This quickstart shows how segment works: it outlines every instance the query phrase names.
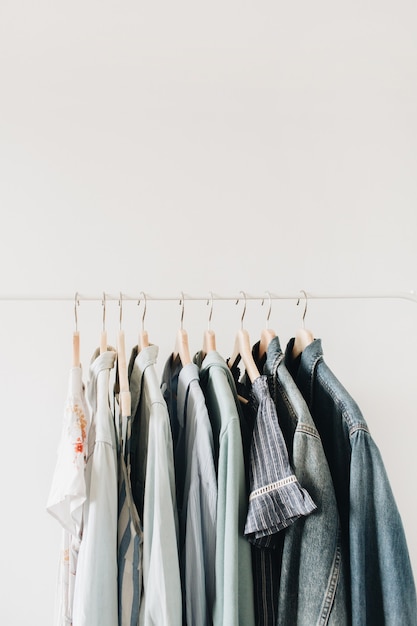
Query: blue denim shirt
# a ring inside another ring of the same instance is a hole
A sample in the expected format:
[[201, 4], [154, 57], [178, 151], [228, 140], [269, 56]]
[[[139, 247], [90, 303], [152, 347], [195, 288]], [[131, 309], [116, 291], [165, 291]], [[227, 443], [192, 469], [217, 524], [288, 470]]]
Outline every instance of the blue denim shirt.
[[278, 608], [277, 625], [317, 626], [321, 625], [346, 626], [350, 624], [350, 604], [347, 585], [347, 566], [348, 558], [341, 541], [341, 529], [336, 500], [331, 476], [321, 440], [305, 401], [286, 367], [278, 338], [274, 337], [269, 345], [264, 370], [268, 377], [272, 397], [275, 403], [294, 471], [302, 486], [308, 490], [318, 508], [308, 516], [301, 518], [285, 531]]
[[324, 362], [321, 341], [317, 339], [305, 348], [299, 359], [293, 362], [291, 354], [294, 340], [289, 341], [286, 353], [286, 363], [306, 401], [322, 440], [334, 484], [345, 540], [349, 546], [352, 616], [352, 625], [357, 626], [417, 626], [417, 606], [414, 580], [402, 523], [379, 450], [372, 438], [365, 420], [357, 404]]

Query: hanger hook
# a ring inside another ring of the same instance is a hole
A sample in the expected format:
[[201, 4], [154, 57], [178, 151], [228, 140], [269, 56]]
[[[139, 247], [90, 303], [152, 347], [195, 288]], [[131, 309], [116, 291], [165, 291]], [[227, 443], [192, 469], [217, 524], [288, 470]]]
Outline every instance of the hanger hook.
[[[307, 294], [305, 290], [300, 290], [300, 292], [304, 294], [305, 300], [305, 304], [304, 311], [302, 317], [303, 328], [305, 328], [305, 318], [307, 310], [308, 302], [308, 298]], [[300, 302], [300, 298], [298, 298], [297, 305], [298, 306]]]
[[119, 292], [119, 305], [120, 309], [119, 322], [119, 327], [121, 331], [122, 329], [122, 307], [123, 309], [122, 300], [122, 292]]
[[210, 330], [210, 326], [213, 312], [213, 294], [214, 293], [210, 292], [210, 299], [207, 300], [207, 305], [211, 304], [210, 305], [210, 308], [208, 320], [208, 330]]
[[[244, 307], [242, 312], [241, 321], [241, 327], [243, 330], [243, 322], [245, 315], [246, 311], [246, 307], [247, 301], [246, 294], [244, 291], [240, 291], [240, 294], [243, 294], [244, 300]], [[239, 302], [240, 298], [238, 298], [235, 304], [237, 305]]]
[[103, 293], [102, 301], [103, 313], [103, 332], [105, 331], [106, 313], [106, 295], [104, 291]]
[[[266, 291], [266, 293], [269, 299], [269, 306], [267, 315], [266, 320], [266, 327], [267, 329], [269, 325], [269, 321], [272, 307], [272, 300], [271, 295], [269, 291]], [[265, 299], [263, 299], [261, 304], [263, 307], [265, 300]]]
[[76, 292], [75, 295], [74, 309], [75, 321], [75, 331], [78, 332], [78, 317], [77, 306], [81, 305], [80, 304], [80, 301], [78, 296], [78, 292]]
[[180, 327], [182, 331], [183, 329], [184, 309], [184, 295], [182, 291], [181, 292], [181, 297], [179, 303], [182, 308], [181, 309], [181, 317], [180, 322], [181, 324]]
[[[142, 331], [144, 331], [144, 322], [147, 309], [147, 300], [145, 292], [142, 291], [141, 294], [142, 298], [144, 301], [144, 310], [142, 316]], [[138, 307], [140, 305], [141, 299], [139, 299], [138, 303]]]

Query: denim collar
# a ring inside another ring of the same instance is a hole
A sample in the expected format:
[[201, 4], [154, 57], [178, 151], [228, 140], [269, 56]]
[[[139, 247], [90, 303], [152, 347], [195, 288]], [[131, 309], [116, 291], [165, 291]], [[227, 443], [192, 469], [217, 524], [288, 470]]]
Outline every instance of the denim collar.
[[143, 377], [147, 367], [156, 363], [158, 352], [158, 346], [152, 344], [139, 351], [137, 345], [132, 351], [129, 367], [130, 378], [129, 381], [129, 386], [131, 394], [131, 415], [135, 416], [140, 399], [143, 382]]
[[199, 371], [198, 366], [194, 363], [189, 363], [181, 369], [179, 374], [178, 383], [177, 406], [177, 418], [181, 427], [184, 427], [185, 415], [185, 406], [189, 388], [192, 381], [195, 380], [199, 381]]
[[311, 406], [313, 394], [314, 371], [318, 362], [323, 359], [323, 353], [321, 339], [316, 339], [304, 349], [300, 356], [294, 360], [292, 356], [292, 351], [295, 339], [293, 337], [288, 343], [285, 355], [285, 362], [297, 385], [306, 400], [308, 406]]
[[267, 349], [266, 360], [264, 368], [264, 373], [269, 377], [276, 375], [276, 371], [279, 365], [283, 361], [284, 357], [281, 348], [279, 339], [276, 335], [270, 342]]

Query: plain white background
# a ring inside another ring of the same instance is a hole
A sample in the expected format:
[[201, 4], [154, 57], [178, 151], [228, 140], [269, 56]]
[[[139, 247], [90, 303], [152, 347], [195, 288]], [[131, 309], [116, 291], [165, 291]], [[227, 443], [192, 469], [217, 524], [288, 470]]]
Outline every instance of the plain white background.
[[[3, 0], [0, 7], [0, 293], [21, 295], [122, 293], [138, 297], [141, 291], [155, 295], [226, 295], [300, 292], [357, 293], [404, 292], [417, 288], [416, 207], [417, 6], [412, 0], [345, 2], [174, 2], [62, 2]], [[3, 421], [0, 466], [2, 501], [1, 616], [5, 625], [51, 624], [60, 531], [45, 509], [59, 438], [71, 357], [71, 337], [74, 325], [73, 302], [4, 302], [0, 302], [0, 381]], [[416, 451], [417, 305], [405, 300], [309, 301], [306, 324], [323, 342], [326, 361], [360, 405], [383, 457], [406, 531], [413, 567], [417, 571]], [[151, 341], [159, 346], [159, 372], [173, 347], [181, 313], [177, 302], [148, 302], [146, 325]], [[230, 355], [243, 308], [231, 302], [214, 302], [212, 324], [222, 356]], [[78, 312], [84, 376], [101, 331], [101, 302], [81, 302]], [[293, 300], [273, 302], [270, 322], [284, 346], [300, 325], [302, 309]], [[205, 302], [186, 302], [184, 321], [192, 352], [200, 349], [209, 311]], [[136, 341], [143, 310], [129, 300], [122, 311], [128, 353]], [[265, 323], [266, 307], [250, 300], [244, 323], [255, 342]], [[119, 320], [118, 302], [108, 302], [106, 323], [110, 343], [115, 344]]]

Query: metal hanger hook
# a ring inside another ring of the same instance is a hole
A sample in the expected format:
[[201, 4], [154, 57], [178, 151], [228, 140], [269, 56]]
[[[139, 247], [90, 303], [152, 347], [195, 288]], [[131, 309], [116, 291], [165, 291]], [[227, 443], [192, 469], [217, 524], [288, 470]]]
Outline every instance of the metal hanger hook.
[[80, 304], [80, 300], [78, 296], [78, 292], [76, 292], [75, 295], [74, 309], [75, 323], [75, 331], [78, 332], [78, 317], [77, 306], [81, 305]]
[[180, 326], [181, 330], [183, 330], [184, 309], [184, 295], [182, 291], [181, 292], [181, 297], [179, 303], [182, 308], [181, 307], [181, 311]]
[[[144, 301], [144, 310], [142, 316], [142, 331], [144, 331], [144, 322], [147, 309], [147, 300], [145, 292], [142, 291], [141, 294], [142, 298]], [[138, 307], [140, 305], [141, 299], [139, 299], [138, 303]]]
[[[308, 302], [308, 298], [307, 294], [305, 290], [300, 290], [300, 292], [304, 294], [305, 302], [304, 311], [302, 317], [303, 328], [305, 328], [305, 318], [307, 310]], [[297, 305], [298, 306], [300, 302], [300, 298], [298, 298]]]
[[123, 307], [122, 302], [122, 292], [119, 292], [119, 305], [120, 309], [119, 322], [119, 327], [121, 331], [122, 329], [122, 311]]
[[[244, 300], [244, 307], [242, 312], [241, 321], [241, 327], [243, 330], [243, 321], [245, 316], [246, 310], [247, 301], [246, 294], [244, 291], [240, 291], [241, 294], [243, 294]], [[239, 303], [240, 299], [241, 298], [238, 298], [235, 304], [237, 305]]]
[[[266, 293], [269, 299], [269, 306], [267, 315], [266, 320], [266, 328], [268, 328], [269, 324], [270, 315], [271, 315], [272, 304], [272, 300], [271, 295], [269, 291], [266, 292]], [[265, 299], [263, 299], [261, 304], [263, 307], [265, 300]]]
[[210, 308], [208, 320], [208, 330], [210, 330], [210, 326], [213, 312], [213, 294], [214, 293], [210, 292], [210, 299], [207, 300], [207, 305], [211, 304], [210, 305]]
[[102, 301], [103, 313], [103, 332], [105, 331], [106, 313], [106, 295], [104, 291], [103, 293]]

